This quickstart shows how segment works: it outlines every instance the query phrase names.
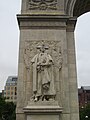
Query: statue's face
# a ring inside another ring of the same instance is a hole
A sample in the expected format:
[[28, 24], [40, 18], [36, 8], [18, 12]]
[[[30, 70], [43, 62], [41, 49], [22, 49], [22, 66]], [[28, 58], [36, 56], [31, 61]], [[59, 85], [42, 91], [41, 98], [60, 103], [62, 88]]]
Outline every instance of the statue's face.
[[37, 49], [41, 50], [39, 51], [43, 53], [44, 53], [46, 49], [47, 51], [48, 49], [48, 47], [43, 44], [41, 45], [43, 46], [37, 46]]
[[40, 49], [40, 50], [43, 54], [45, 51], [45, 45], [43, 44]]
[[45, 51], [45, 49], [43, 48], [41, 48], [41, 52], [44, 53]]

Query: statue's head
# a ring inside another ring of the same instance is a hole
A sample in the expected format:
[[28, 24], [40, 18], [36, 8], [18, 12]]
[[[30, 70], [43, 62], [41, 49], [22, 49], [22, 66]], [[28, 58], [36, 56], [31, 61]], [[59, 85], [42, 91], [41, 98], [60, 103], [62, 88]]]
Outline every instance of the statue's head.
[[43, 46], [37, 46], [37, 50], [38, 49], [43, 53], [46, 51], [44, 50], [48, 50], [48, 47], [43, 44], [41, 45]]

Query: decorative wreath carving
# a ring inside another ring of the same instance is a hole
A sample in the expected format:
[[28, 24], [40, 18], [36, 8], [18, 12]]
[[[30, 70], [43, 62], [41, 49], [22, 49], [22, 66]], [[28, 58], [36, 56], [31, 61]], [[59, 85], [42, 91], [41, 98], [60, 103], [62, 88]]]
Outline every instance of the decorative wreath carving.
[[35, 55], [35, 53], [36, 55], [38, 51], [37, 50], [37, 46], [43, 45], [42, 44], [42, 42], [44, 42], [45, 45], [49, 47], [48, 53], [51, 55], [54, 61], [54, 66], [59, 69], [61, 69], [62, 65], [62, 63], [63, 59], [62, 61], [61, 46], [60, 48], [61, 42], [60, 41], [27, 41], [25, 42], [24, 55], [24, 61], [27, 69], [30, 69], [31, 64], [31, 60]]
[[57, 10], [57, 0], [29, 0], [29, 9], [32, 10], [45, 10], [49, 9], [53, 10]]

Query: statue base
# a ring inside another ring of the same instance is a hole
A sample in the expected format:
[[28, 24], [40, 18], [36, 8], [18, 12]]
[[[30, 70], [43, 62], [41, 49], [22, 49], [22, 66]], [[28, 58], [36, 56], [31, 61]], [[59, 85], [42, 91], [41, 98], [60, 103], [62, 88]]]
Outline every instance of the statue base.
[[57, 101], [40, 101], [36, 102], [28, 102], [28, 105], [27, 106], [23, 108], [23, 110], [25, 114], [26, 120], [60, 120], [60, 116], [62, 111], [62, 107], [59, 106]]

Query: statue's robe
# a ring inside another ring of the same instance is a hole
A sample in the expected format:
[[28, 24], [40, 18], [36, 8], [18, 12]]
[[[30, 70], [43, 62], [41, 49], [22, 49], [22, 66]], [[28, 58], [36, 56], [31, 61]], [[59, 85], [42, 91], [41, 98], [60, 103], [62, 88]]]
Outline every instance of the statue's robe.
[[[35, 55], [31, 61], [33, 65], [33, 92], [36, 93], [36, 96], [40, 96], [45, 94], [46, 95], [51, 95], [51, 96], [56, 94], [55, 90], [54, 75], [53, 64], [53, 60], [51, 56], [47, 53], [40, 53], [36, 55]], [[46, 84], [48, 85], [49, 83], [49, 88], [46, 93], [43, 93], [43, 87], [41, 86], [45, 85]]]

